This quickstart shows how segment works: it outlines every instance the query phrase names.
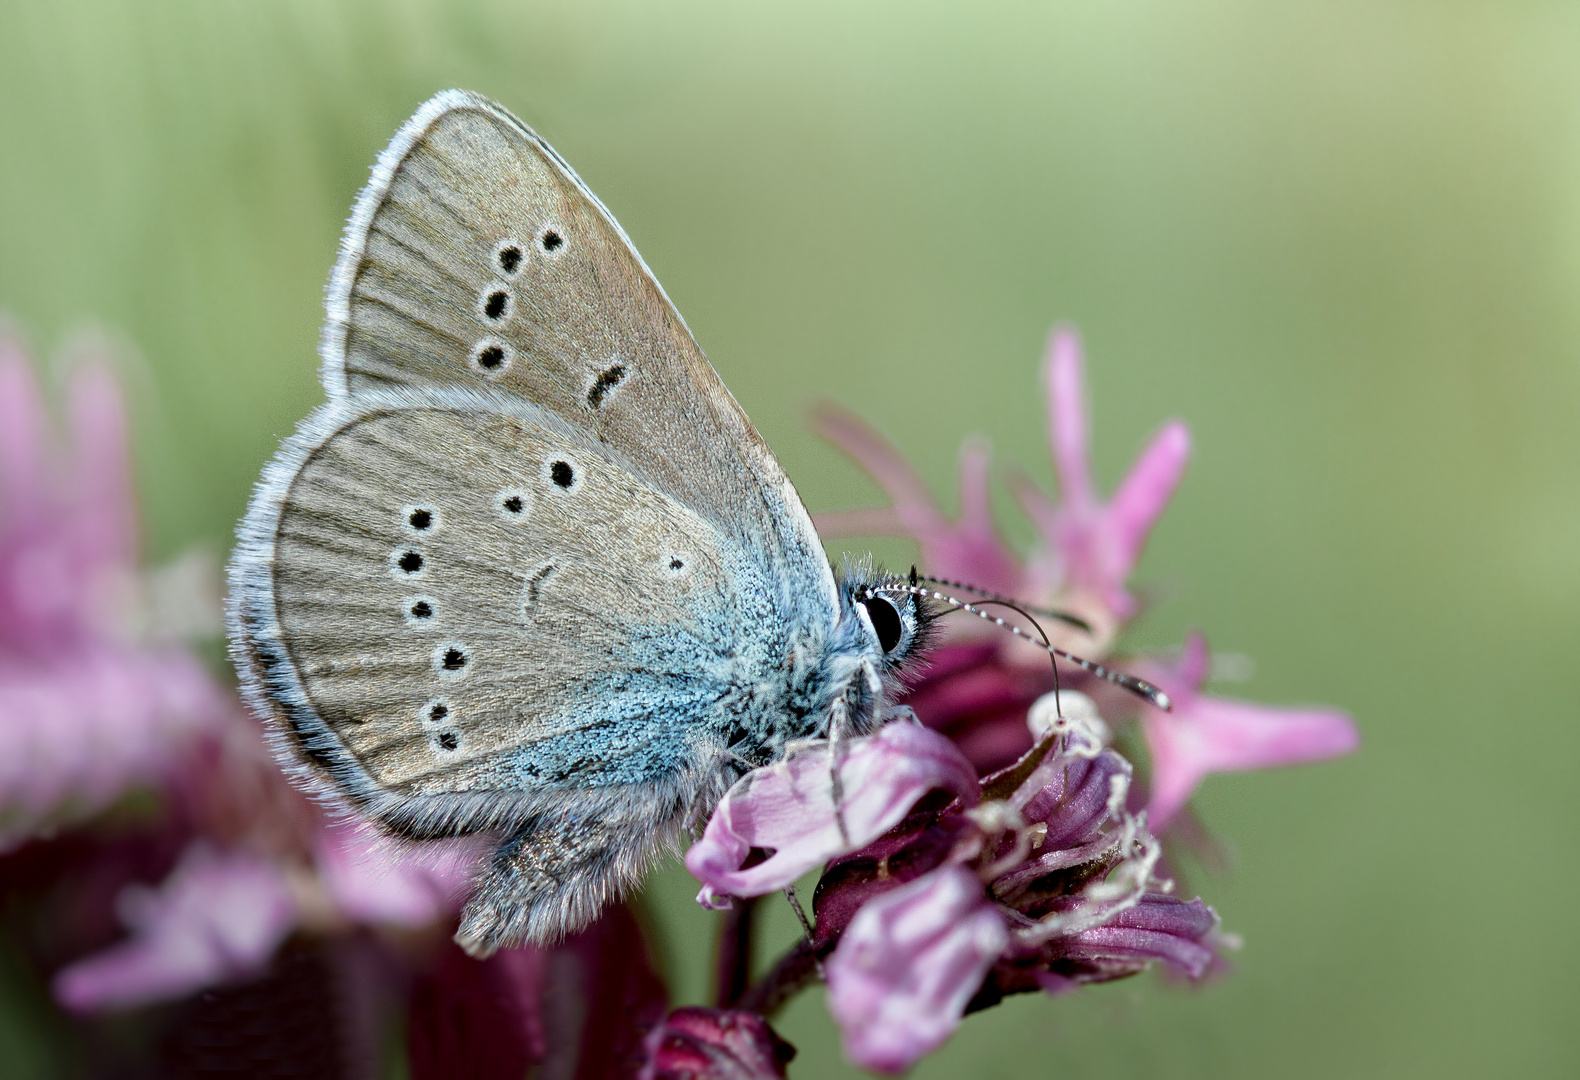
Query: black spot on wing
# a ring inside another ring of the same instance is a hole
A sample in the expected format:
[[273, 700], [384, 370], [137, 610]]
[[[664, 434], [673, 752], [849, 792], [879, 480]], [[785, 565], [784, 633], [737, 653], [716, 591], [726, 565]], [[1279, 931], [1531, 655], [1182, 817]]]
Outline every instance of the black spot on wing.
[[626, 374], [626, 369], [623, 364], [615, 363], [600, 374], [588, 391], [586, 399], [590, 407], [597, 409], [601, 404], [607, 394], [623, 380]]

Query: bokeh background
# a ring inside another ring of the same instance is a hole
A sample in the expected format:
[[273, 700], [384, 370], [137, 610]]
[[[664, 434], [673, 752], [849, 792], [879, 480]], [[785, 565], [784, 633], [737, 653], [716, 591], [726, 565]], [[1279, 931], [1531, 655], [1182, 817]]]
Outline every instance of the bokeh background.
[[[452, 84], [493, 95], [547, 136], [617, 215], [815, 511], [872, 503], [877, 490], [804, 426], [807, 406], [827, 397], [860, 411], [899, 444], [947, 500], [959, 439], [986, 432], [1004, 461], [1050, 482], [1035, 364], [1053, 321], [1077, 323], [1088, 345], [1097, 473], [1110, 484], [1164, 418], [1185, 417], [1196, 440], [1192, 468], [1140, 569], [1157, 602], [1138, 630], [1142, 645], [1170, 645], [1195, 626], [1255, 663], [1250, 681], [1216, 690], [1272, 703], [1331, 702], [1355, 713], [1365, 742], [1358, 756], [1322, 766], [1209, 779], [1194, 805], [1228, 852], [1226, 867], [1190, 879], [1246, 942], [1232, 977], [1193, 991], [1150, 976], [1057, 1000], [1024, 997], [974, 1018], [915, 1076], [1571, 1076], [1580, 1071], [1580, 935], [1575, 922], [1580, 525], [1580, 6], [1513, 2], [890, 3], [120, 2], [41, 4], [0, 3], [0, 304], [46, 354], [88, 327], [111, 334], [131, 357], [137, 464], [149, 553], [158, 560], [198, 543], [222, 555], [261, 463], [320, 396], [314, 353], [323, 286], [346, 211], [379, 148], [422, 99]], [[691, 906], [691, 881], [671, 868], [647, 890], [678, 1000], [704, 1000], [713, 917]], [[49, 1019], [14, 967], [0, 999], [0, 1061], [47, 1076]], [[792, 1076], [841, 1075], [835, 1032], [815, 991], [776, 1022], [801, 1052]], [[776, 941], [794, 935], [787, 914], [774, 912]]]

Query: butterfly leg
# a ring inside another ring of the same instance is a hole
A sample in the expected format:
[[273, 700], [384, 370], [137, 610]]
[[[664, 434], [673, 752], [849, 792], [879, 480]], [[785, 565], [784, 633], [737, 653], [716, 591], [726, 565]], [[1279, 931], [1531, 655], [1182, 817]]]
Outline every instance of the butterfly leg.
[[850, 838], [844, 817], [844, 793], [842, 775], [842, 768], [848, 749], [848, 710], [843, 697], [835, 699], [831, 712], [830, 725], [831, 794], [836, 820], [842, 841], [846, 847], [850, 847]]

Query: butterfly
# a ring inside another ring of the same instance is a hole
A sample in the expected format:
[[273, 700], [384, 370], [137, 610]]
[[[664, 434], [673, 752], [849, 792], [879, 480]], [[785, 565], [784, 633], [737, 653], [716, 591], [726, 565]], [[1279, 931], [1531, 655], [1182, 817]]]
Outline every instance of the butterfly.
[[247, 701], [267, 722], [276, 754], [303, 785], [393, 834], [419, 840], [485, 832], [499, 841], [462, 914], [456, 939], [476, 956], [516, 943], [548, 943], [582, 927], [641, 877], [745, 770], [777, 760], [797, 740], [866, 733], [882, 723], [903, 669], [920, 655], [930, 616], [915, 585], [859, 565], [836, 577], [796, 491], [614, 218], [551, 147], [501, 106], [469, 92], [445, 91], [424, 104], [384, 150], [354, 207], [330, 281], [320, 352], [327, 400], [285, 441], [257, 484], [231, 563], [230, 642]]

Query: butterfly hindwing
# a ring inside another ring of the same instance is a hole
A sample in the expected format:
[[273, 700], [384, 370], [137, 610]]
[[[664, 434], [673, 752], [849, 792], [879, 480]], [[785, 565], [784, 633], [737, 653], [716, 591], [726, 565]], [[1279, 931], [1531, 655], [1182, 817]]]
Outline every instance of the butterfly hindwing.
[[728, 680], [728, 653], [738, 644], [724, 628], [753, 602], [734, 593], [741, 576], [713, 526], [643, 482], [608, 450], [539, 410], [506, 399], [463, 392], [405, 390], [372, 394], [322, 437], [303, 439], [272, 530], [269, 600], [257, 616], [272, 623], [302, 707], [297, 722], [335, 762], [334, 774], [374, 812], [394, 822], [456, 811], [452, 794], [614, 786], [658, 781], [687, 760], [689, 731]]

